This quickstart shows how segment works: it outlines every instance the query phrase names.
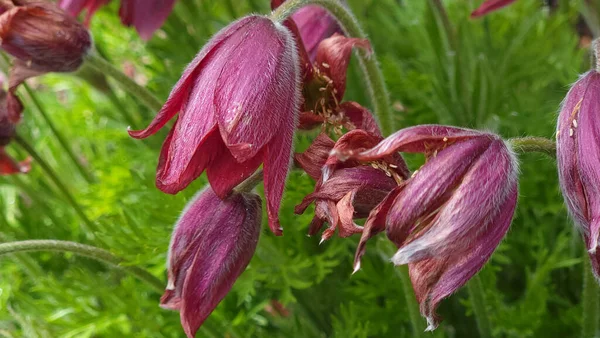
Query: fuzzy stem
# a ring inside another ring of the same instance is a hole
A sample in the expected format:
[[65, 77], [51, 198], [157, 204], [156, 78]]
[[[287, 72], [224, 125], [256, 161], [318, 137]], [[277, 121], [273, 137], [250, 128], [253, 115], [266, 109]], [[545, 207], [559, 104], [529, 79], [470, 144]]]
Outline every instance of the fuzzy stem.
[[82, 208], [77, 202], [66, 186], [50, 166], [37, 152], [32, 146], [19, 135], [16, 135], [14, 139], [40, 166], [63, 194], [85, 225], [88, 231], [91, 231], [90, 235], [93, 236], [93, 232], [98, 230], [95, 224], [87, 217]]
[[[390, 135], [394, 130], [394, 123], [388, 91], [385, 83], [383, 74], [376, 59], [374, 52], [367, 52], [360, 50], [357, 53], [359, 57], [359, 63], [364, 74], [364, 78], [373, 106], [375, 114], [378, 117], [383, 135]], [[339, 2], [339, 0], [288, 0], [270, 14], [271, 19], [278, 22], [283, 22], [296, 11], [301, 8], [308, 5], [318, 5], [329, 11], [337, 20], [340, 26], [347, 36], [366, 39], [367, 36], [350, 10]]]
[[556, 157], [556, 143], [549, 139], [541, 137], [524, 137], [520, 138], [513, 138], [508, 141], [513, 147], [516, 152], [520, 154], [531, 152], [538, 152], [543, 153], [551, 157]]
[[484, 295], [483, 286], [479, 275], [475, 275], [468, 283], [467, 286], [470, 302], [471, 300], [474, 315], [476, 320], [479, 332], [481, 338], [492, 338], [491, 327], [487, 311], [485, 304], [485, 299]]
[[36, 96], [27, 84], [22, 84], [25, 90], [30, 98], [31, 101], [38, 111], [42, 117], [44, 121], [56, 138], [64, 150], [75, 165], [78, 170], [82, 176], [88, 183], [92, 183], [95, 180], [77, 157], [66, 140], [58, 130], [55, 125], [46, 112], [44, 108], [40, 103]]
[[124, 90], [131, 94], [135, 97], [148, 108], [157, 112], [162, 108], [163, 103], [144, 87], [138, 84], [96, 53], [92, 52], [85, 57], [87, 64], [106, 75], [112, 77], [118, 84]]
[[131, 274], [141, 280], [145, 282], [155, 290], [161, 294], [164, 289], [164, 283], [159, 279], [140, 267], [123, 265], [124, 260], [103, 249], [74, 242], [54, 240], [24, 240], [26, 241], [9, 242], [0, 244], [0, 256], [20, 252], [43, 251], [69, 252], [97, 260], [108, 264]]
[[[600, 301], [599, 297], [600, 295], [598, 285], [594, 275], [593, 274], [590, 267], [590, 263], [586, 259], [584, 262], [584, 269], [582, 299], [583, 306], [582, 311], [583, 322], [582, 329], [582, 338], [592, 338], [597, 337], [597, 333], [599, 328], [600, 316], [599, 311]], [[585, 255], [587, 256], [587, 251]]]
[[235, 189], [236, 192], [248, 192], [252, 191], [255, 187], [263, 181], [263, 170], [261, 169], [259, 170], [258, 170], [254, 173], [248, 178], [238, 185]]

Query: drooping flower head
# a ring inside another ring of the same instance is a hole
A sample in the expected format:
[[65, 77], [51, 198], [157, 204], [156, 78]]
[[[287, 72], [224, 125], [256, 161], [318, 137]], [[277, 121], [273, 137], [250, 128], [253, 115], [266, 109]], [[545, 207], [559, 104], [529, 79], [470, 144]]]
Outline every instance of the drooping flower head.
[[261, 201], [259, 196], [251, 193], [235, 193], [223, 200], [209, 188], [197, 194], [184, 210], [173, 231], [168, 258], [168, 285], [161, 299], [161, 306], [168, 309], [180, 311], [182, 325], [188, 337], [194, 337], [199, 328], [229, 291], [236, 280], [246, 268], [254, 254], [260, 233], [261, 219]]
[[[152, 36], [164, 23], [172, 11], [176, 0], [121, 0], [121, 4], [119, 14], [123, 25], [134, 27], [142, 39], [149, 40]], [[59, 0], [58, 4], [70, 14], [75, 17], [85, 10], [87, 12], [84, 22], [86, 26], [89, 26], [90, 21], [95, 12], [101, 7], [110, 2], [110, 0]]]
[[13, 121], [18, 122], [20, 111], [16, 111], [14, 92], [19, 84], [28, 78], [51, 72], [71, 72], [77, 70], [83, 62], [83, 58], [91, 47], [91, 37], [86, 28], [54, 4], [42, 1], [0, 0], [0, 45], [3, 50], [15, 57], [9, 80], [9, 118]]
[[373, 148], [358, 154], [348, 155], [349, 159], [372, 161], [399, 151], [425, 153], [427, 161], [413, 176], [395, 189], [372, 211], [366, 223], [356, 256], [355, 269], [359, 268], [365, 242], [376, 233], [386, 230], [388, 237], [399, 249], [392, 260], [397, 265], [408, 264], [412, 283], [423, 314], [428, 320], [430, 330], [436, 328], [440, 320], [434, 312], [440, 301], [460, 288], [485, 264], [508, 230], [515, 209], [517, 198], [517, 162], [509, 147], [497, 135], [466, 129], [433, 125], [425, 125], [403, 129], [390, 136]]
[[178, 119], [164, 142], [159, 161], [156, 182], [158, 188], [167, 193], [178, 193], [205, 171], [215, 193], [221, 197], [227, 196], [233, 188], [247, 178], [263, 163], [265, 188], [270, 226], [274, 233], [281, 234], [278, 218], [278, 212], [291, 157], [293, 135], [296, 127], [300, 97], [298, 64], [295, 43], [287, 28], [262, 16], [248, 16], [229, 25], [214, 36], [186, 69], [178, 83], [174, 87], [167, 101], [152, 123], [143, 131], [130, 131], [131, 137], [144, 138], [155, 133], [178, 113]]
[[595, 276], [600, 279], [600, 249], [598, 251], [600, 231], [600, 91], [600, 72], [592, 70], [581, 77], [573, 86], [568, 93], [564, 101], [559, 115], [556, 135], [557, 141], [557, 163], [561, 188], [567, 207], [583, 237], [590, 257]]

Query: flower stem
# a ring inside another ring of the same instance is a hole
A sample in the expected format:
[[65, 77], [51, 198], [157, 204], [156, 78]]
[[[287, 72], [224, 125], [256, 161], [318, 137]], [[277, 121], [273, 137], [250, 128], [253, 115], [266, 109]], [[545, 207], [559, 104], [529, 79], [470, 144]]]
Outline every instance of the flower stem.
[[545, 154], [551, 157], [556, 157], [556, 144], [551, 140], [546, 138], [540, 137], [524, 137], [520, 138], [513, 138], [508, 141], [513, 147], [516, 152], [520, 154], [531, 152], [540, 152]]
[[95, 180], [77, 157], [66, 140], [58, 130], [55, 125], [46, 112], [44, 108], [40, 103], [36, 96], [27, 84], [22, 84], [23, 87], [29, 96], [31, 101], [38, 111], [42, 117], [44, 121], [56, 138], [64, 150], [75, 165], [78, 170], [82, 176], [88, 183], [92, 183]]
[[150, 109], [158, 112], [162, 107], [163, 103], [144, 87], [138, 84], [96, 53], [92, 52], [86, 56], [86, 62], [92, 67], [106, 75], [112, 77], [122, 89], [128, 92], [138, 99], [143, 104]]
[[263, 171], [264, 170], [260, 169], [255, 172], [249, 177], [237, 186], [235, 189], [236, 192], [248, 192], [252, 191], [255, 187], [263, 181]]
[[491, 327], [487, 311], [485, 304], [485, 300], [483, 288], [481, 280], [479, 276], [480, 275], [476, 275], [468, 282], [467, 287], [469, 293], [469, 297], [472, 304], [474, 314], [477, 324], [479, 332], [481, 338], [492, 338]]
[[93, 236], [93, 232], [98, 230], [95, 224], [87, 217], [82, 208], [77, 202], [66, 186], [50, 166], [37, 152], [32, 146], [19, 135], [16, 135], [14, 139], [40, 166], [63, 194], [85, 225], [91, 236]]
[[584, 269], [582, 299], [583, 306], [582, 311], [583, 322], [582, 329], [582, 338], [592, 338], [597, 337], [597, 333], [599, 328], [600, 316], [599, 309], [600, 311], [599, 287], [590, 267], [590, 263], [586, 260], [584, 260]]
[[[364, 74], [365, 81], [373, 106], [375, 114], [379, 120], [381, 129], [384, 135], [390, 135], [394, 130], [394, 124], [388, 91], [385, 83], [383, 74], [376, 59], [374, 52], [367, 52], [359, 50], [358, 53], [360, 66]], [[275, 21], [282, 22], [299, 9], [308, 5], [318, 5], [329, 11], [336, 19], [347, 36], [366, 39], [367, 36], [350, 10], [339, 2], [339, 0], [288, 0], [270, 14], [271, 19]]]
[[10, 242], [0, 244], [0, 256], [7, 254], [22, 252], [41, 251], [46, 251], [69, 252], [97, 260], [108, 264], [131, 274], [141, 280], [145, 282], [155, 290], [161, 294], [164, 289], [164, 285], [162, 281], [145, 270], [136, 266], [129, 266], [123, 265], [124, 260], [103, 249], [91, 246], [68, 241], [50, 240], [28, 240], [24, 241]]

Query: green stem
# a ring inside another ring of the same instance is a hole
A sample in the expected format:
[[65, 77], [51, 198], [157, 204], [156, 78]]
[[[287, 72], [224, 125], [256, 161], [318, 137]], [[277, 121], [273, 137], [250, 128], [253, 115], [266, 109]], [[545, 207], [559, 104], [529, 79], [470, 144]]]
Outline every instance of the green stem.
[[[384, 79], [384, 77], [373, 51], [368, 52], [359, 49], [358, 53], [360, 66], [364, 74], [365, 81], [373, 106], [375, 114], [378, 117], [383, 134], [388, 135], [394, 131], [394, 123], [388, 91]], [[338, 21], [341, 27], [347, 36], [366, 39], [367, 37], [365, 33], [352, 13], [348, 8], [341, 4], [339, 0], [288, 0], [271, 13], [271, 18], [275, 21], [282, 22], [299, 9], [308, 5], [318, 5], [329, 11]]]
[[84, 223], [88, 231], [91, 231], [90, 235], [93, 236], [93, 232], [98, 230], [96, 226], [85, 214], [81, 206], [77, 202], [66, 186], [50, 166], [37, 152], [32, 146], [19, 135], [16, 135], [14, 139], [36, 162], [46, 173], [54, 183], [56, 186], [63, 194], [69, 203]]
[[600, 296], [598, 284], [590, 268], [590, 264], [586, 259], [583, 264], [584, 264], [583, 288], [582, 294], [583, 312], [582, 338], [592, 338], [597, 337], [599, 327], [600, 317], [599, 309], [600, 305], [600, 301], [599, 296]]
[[158, 112], [162, 107], [163, 103], [149, 91], [145, 87], [141, 86], [134, 81], [101, 57], [95, 53], [91, 52], [86, 57], [86, 62], [92, 67], [106, 75], [112, 77], [118, 84], [121, 88], [134, 96], [150, 109]]
[[27, 241], [9, 242], [0, 244], [0, 256], [7, 254], [22, 252], [41, 251], [46, 251], [69, 252], [82, 256], [88, 257], [108, 264], [131, 274], [141, 280], [145, 282], [155, 290], [161, 294], [164, 289], [164, 283], [159, 279], [140, 267], [123, 265], [124, 260], [103, 249], [95, 247], [67, 241], [51, 240], [25, 240]]
[[491, 327], [487, 311], [485, 304], [485, 300], [483, 288], [481, 280], [479, 276], [480, 275], [476, 275], [468, 282], [467, 287], [469, 293], [469, 297], [472, 304], [474, 314], [477, 324], [480, 335], [480, 338], [492, 338]]
[[514, 151], [520, 154], [531, 152], [540, 152], [545, 154], [551, 157], [556, 157], [556, 143], [549, 139], [540, 137], [524, 137], [520, 138], [513, 138], [508, 141], [513, 147]]
[[[420, 315], [420, 310], [412, 285], [408, 268], [407, 266], [394, 266], [394, 271], [401, 283], [407, 310], [408, 308], [410, 322], [412, 331], [412, 336], [418, 338], [423, 336], [423, 329], [424, 325], [422, 317]], [[390, 258], [394, 253], [396, 248], [387, 240], [380, 240], [377, 244], [379, 255], [386, 265], [390, 263]]]
[[44, 121], [56, 138], [69, 157], [75, 165], [82, 176], [88, 183], [92, 183], [94, 179], [77, 157], [66, 140], [58, 130], [55, 125], [46, 112], [44, 108], [40, 103], [36, 96], [31, 89], [27, 84], [23, 84], [23, 86], [35, 107], [42, 117]]

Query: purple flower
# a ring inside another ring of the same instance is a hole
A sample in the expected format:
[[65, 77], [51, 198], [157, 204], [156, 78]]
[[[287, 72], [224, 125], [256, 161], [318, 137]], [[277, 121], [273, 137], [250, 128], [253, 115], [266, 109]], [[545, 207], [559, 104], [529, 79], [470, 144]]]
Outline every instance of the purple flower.
[[[153, 33], [161, 27], [172, 11], [176, 0], [121, 0], [121, 5], [119, 11], [121, 22], [126, 26], [133, 26], [143, 40], [148, 40], [152, 37]], [[86, 26], [89, 26], [90, 21], [95, 12], [101, 7], [110, 2], [110, 0], [59, 0], [58, 5], [76, 18], [82, 11], [86, 10], [86, 16], [84, 22]]]
[[17, 86], [28, 78], [51, 72], [71, 72], [77, 70], [83, 62], [83, 58], [91, 47], [91, 37], [86, 28], [68, 15], [54, 4], [46, 2], [26, 2], [13, 0], [0, 2], [0, 40], [2, 49], [16, 58], [10, 71], [8, 104], [9, 110], [9, 118], [16, 123], [20, 117], [20, 107], [14, 94]]
[[298, 65], [294, 41], [287, 28], [263, 16], [249, 16], [235, 22], [222, 30], [205, 46], [187, 68], [169, 96], [167, 101], [152, 123], [143, 131], [130, 131], [131, 137], [144, 138], [155, 133], [177, 114], [178, 118], [163, 145], [158, 166], [156, 183], [159, 189], [168, 193], [176, 193], [183, 189], [206, 170], [209, 182], [217, 195], [223, 198], [229, 194], [233, 188], [247, 178], [263, 163], [266, 199], [270, 227], [275, 234], [282, 234], [278, 219], [278, 213], [291, 158], [293, 136], [296, 125], [300, 98]]
[[[30, 169], [31, 158], [21, 162], [18, 162], [11, 158], [6, 151], [5, 148], [11, 141], [15, 135], [16, 128], [16, 124], [9, 119], [8, 112], [6, 106], [7, 94], [4, 90], [0, 89], [0, 175], [7, 175], [19, 173], [27, 173]], [[4, 82], [0, 80], [0, 88]]]
[[209, 187], [199, 193], [186, 207], [176, 225], [172, 235], [168, 258], [168, 285], [161, 299], [161, 307], [180, 311], [181, 323], [188, 337], [194, 337], [199, 328], [229, 291], [236, 280], [246, 268], [254, 254], [260, 233], [261, 217], [261, 201], [259, 196], [251, 193], [234, 193], [222, 201]]
[[583, 235], [595, 276], [600, 279], [600, 253], [598, 249], [600, 232], [600, 121], [598, 117], [598, 111], [600, 111], [600, 73], [592, 70], [581, 77], [569, 91], [563, 103], [559, 116], [556, 136], [557, 140], [557, 158], [560, 184], [566, 204], [580, 231]]
[[429, 322], [428, 331], [436, 328], [440, 320], [435, 312], [439, 302], [465, 284], [485, 264], [508, 230], [516, 206], [518, 165], [509, 147], [498, 136], [473, 130], [433, 125], [423, 125], [400, 130], [369, 150], [348, 157], [355, 160], [373, 161], [400, 151], [426, 154], [427, 161], [413, 176], [391, 192], [371, 213], [366, 223], [356, 257], [355, 270], [359, 268], [366, 240], [385, 229], [389, 238], [399, 249], [391, 260], [397, 265], [408, 264], [412, 283], [423, 314]]
[[111, 1], [109, 0], [59, 0], [58, 3], [59, 7], [63, 9], [67, 12], [74, 17], [76, 17], [85, 10], [86, 14], [84, 24], [89, 27], [91, 19], [97, 10], [101, 7], [105, 5]]
[[122, 23], [126, 26], [134, 26], [141, 38], [145, 40], [149, 40], [155, 31], [161, 27], [171, 12], [174, 6], [176, 0], [121, 0], [121, 6], [119, 12]]
[[354, 219], [364, 218], [401, 182], [408, 177], [408, 170], [404, 161], [399, 154], [388, 156], [379, 161], [366, 163], [355, 161], [340, 162], [335, 156], [330, 156], [330, 153], [351, 152], [358, 152], [370, 148], [378, 143], [382, 138], [360, 129], [355, 129], [343, 136], [335, 143], [323, 133], [318, 136], [310, 147], [303, 153], [295, 155], [296, 163], [300, 166], [313, 178], [318, 180], [314, 192], [305, 197], [295, 210], [297, 214], [302, 214], [311, 203], [315, 203], [315, 216], [312, 221], [309, 230], [309, 235], [315, 235], [323, 226], [326, 221], [330, 225], [322, 234], [322, 241], [330, 239], [337, 229], [340, 237], [347, 237], [363, 231], [363, 227], [354, 223]]

